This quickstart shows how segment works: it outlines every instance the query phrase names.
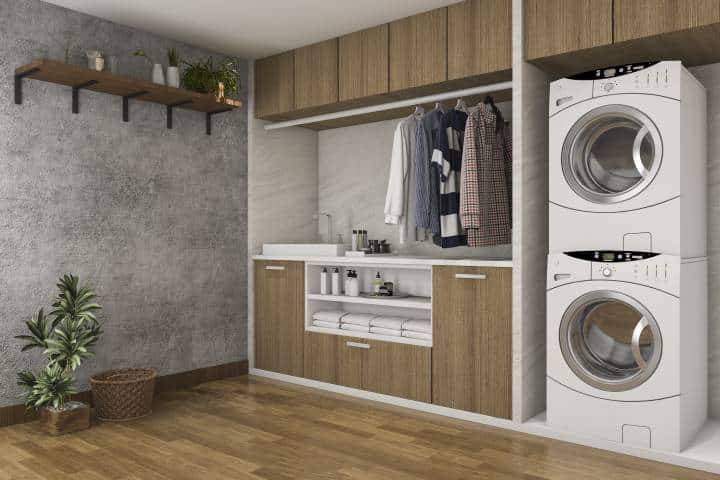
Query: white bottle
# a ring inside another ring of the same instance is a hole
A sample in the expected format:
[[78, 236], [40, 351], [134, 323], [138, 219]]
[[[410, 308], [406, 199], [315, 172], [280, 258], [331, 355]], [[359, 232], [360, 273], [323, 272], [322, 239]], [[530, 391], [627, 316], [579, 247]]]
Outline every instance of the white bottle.
[[359, 250], [358, 245], [358, 231], [354, 228], [352, 232], [351, 247], [351, 251], [355, 251]]
[[332, 277], [332, 284], [331, 291], [332, 295], [339, 295], [341, 294], [340, 287], [340, 282], [341, 282], [339, 270], [336, 266], [333, 270], [331, 277]]
[[328, 275], [327, 270], [324, 266], [320, 275], [320, 292], [323, 296], [328, 294]]
[[356, 272], [352, 271], [350, 276], [349, 281], [348, 295], [354, 297], [359, 297], [359, 280]]

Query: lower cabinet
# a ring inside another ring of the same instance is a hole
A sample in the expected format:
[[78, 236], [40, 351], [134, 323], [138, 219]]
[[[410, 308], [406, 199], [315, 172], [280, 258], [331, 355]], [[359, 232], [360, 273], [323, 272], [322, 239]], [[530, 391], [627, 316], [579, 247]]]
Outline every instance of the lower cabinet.
[[432, 403], [448, 407], [475, 412], [496, 417], [510, 419], [512, 414], [512, 357], [511, 268], [460, 267], [440, 266], [433, 268], [433, 320]]
[[305, 363], [304, 369], [306, 378], [408, 399], [426, 402], [431, 401], [431, 349], [426, 347], [325, 334], [306, 332], [305, 337], [304, 359]]
[[255, 261], [255, 368], [296, 376], [303, 376], [304, 294], [304, 263], [289, 261]]

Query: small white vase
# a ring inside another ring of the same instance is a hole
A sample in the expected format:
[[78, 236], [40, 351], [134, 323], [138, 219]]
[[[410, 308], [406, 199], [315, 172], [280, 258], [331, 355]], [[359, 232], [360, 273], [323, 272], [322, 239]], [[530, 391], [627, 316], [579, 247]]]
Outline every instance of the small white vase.
[[164, 85], [165, 85], [165, 80], [163, 68], [161, 64], [154, 64], [153, 66], [152, 77], [152, 82], [157, 84]]
[[179, 88], [180, 80], [179, 75], [179, 71], [178, 67], [172, 66], [167, 67], [167, 85], [171, 87]]

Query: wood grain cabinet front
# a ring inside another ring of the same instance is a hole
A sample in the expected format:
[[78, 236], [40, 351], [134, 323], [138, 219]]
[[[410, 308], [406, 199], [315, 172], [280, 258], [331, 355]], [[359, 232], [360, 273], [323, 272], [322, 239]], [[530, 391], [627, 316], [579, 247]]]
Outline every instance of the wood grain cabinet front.
[[493, 72], [510, 71], [512, 64], [512, 29], [511, 0], [466, 0], [448, 7], [448, 44], [447, 48], [448, 80], [455, 80], [469, 78]]
[[254, 322], [255, 340], [255, 368], [296, 376], [303, 376], [304, 298], [304, 263], [289, 261], [255, 261], [255, 318]]
[[433, 342], [432, 365], [432, 400], [434, 404], [509, 419], [512, 413], [512, 345], [511, 284], [511, 268], [462, 267], [436, 266], [433, 270]]
[[364, 389], [375, 392], [428, 403], [431, 401], [431, 349], [426, 347], [379, 341], [370, 341], [367, 353], [363, 379]]
[[390, 67], [389, 72], [390, 92], [414, 88], [442, 82], [447, 79], [447, 8], [441, 8], [392, 22], [389, 26], [389, 55]]
[[388, 89], [388, 71], [389, 67], [388, 52], [388, 24], [380, 26], [342, 36], [339, 40], [339, 98], [340, 102], [359, 99], [387, 93]]
[[526, 59], [531, 60], [613, 43], [613, 0], [525, 0], [525, 45]]
[[294, 70], [295, 79], [294, 83], [295, 93], [295, 109], [299, 110], [331, 104], [338, 102], [338, 38], [329, 40], [304, 47], [295, 50]]
[[712, 24], [720, 22], [720, 1], [716, 0], [614, 0], [614, 41], [618, 42], [694, 28]]
[[256, 61], [254, 66], [255, 78], [254, 82], [255, 94], [255, 117], [265, 119], [281, 119], [283, 114], [293, 111], [295, 107], [294, 102], [294, 52], [287, 52], [262, 59]]
[[334, 384], [338, 383], [339, 357], [339, 343], [336, 336], [332, 335], [312, 332], [306, 332], [304, 339], [304, 377], [310, 379]]

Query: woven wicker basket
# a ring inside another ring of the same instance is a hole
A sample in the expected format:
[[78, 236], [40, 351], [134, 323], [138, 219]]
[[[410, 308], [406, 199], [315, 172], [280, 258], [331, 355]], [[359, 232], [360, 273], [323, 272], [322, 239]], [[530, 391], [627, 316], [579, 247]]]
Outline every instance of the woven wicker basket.
[[90, 382], [92, 387], [93, 405], [98, 419], [108, 421], [126, 421], [133, 420], [147, 416], [152, 412], [152, 405], [157, 371], [153, 369], [124, 369], [108, 371], [91, 377]]

